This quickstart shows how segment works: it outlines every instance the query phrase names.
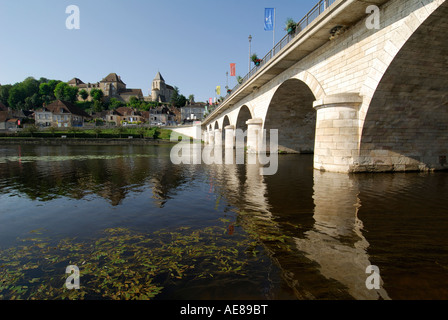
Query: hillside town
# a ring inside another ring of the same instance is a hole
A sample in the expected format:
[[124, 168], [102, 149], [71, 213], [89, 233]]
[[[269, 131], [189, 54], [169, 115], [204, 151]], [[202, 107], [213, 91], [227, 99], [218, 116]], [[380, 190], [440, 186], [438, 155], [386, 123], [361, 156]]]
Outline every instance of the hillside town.
[[[201, 121], [210, 107], [208, 103], [194, 102], [194, 95], [190, 95], [188, 99], [181, 95], [178, 88], [166, 83], [161, 73], [158, 71], [151, 84], [151, 90], [148, 96], [144, 96], [141, 89], [129, 88], [119, 75], [111, 73], [98, 82], [94, 83], [86, 83], [78, 78], [74, 78], [65, 83], [52, 80], [40, 83], [38, 93], [42, 95], [40, 101], [33, 103], [35, 96], [25, 98], [23, 104], [19, 102], [13, 105], [12, 85], [0, 86], [0, 131], [19, 131], [29, 126], [35, 126], [41, 129], [52, 127], [57, 128], [104, 126], [110, 127], [144, 125], [149, 126], [176, 126], [190, 124], [194, 121]], [[29, 78], [24, 81], [37, 82], [34, 78]], [[46, 89], [53, 85], [55, 90]], [[45, 90], [50, 91], [45, 95]]]

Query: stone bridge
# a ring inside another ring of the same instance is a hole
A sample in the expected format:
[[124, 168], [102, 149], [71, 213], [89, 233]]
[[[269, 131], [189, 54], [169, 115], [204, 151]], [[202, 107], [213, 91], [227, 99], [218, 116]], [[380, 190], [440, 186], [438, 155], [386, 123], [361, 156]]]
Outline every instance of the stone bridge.
[[[253, 70], [253, 74], [234, 90], [202, 123], [202, 137], [206, 143], [227, 148], [235, 148], [235, 130], [240, 129], [248, 133], [245, 142], [248, 152], [260, 152], [263, 138], [269, 143], [269, 133], [271, 129], [278, 129], [278, 151], [294, 153], [314, 153], [314, 168], [325, 171], [344, 172], [420, 171], [448, 169], [446, 157], [448, 153], [448, 37], [445, 32], [448, 28], [448, 3], [444, 0], [336, 0], [305, 28], [266, 62]], [[379, 15], [365, 11], [369, 5], [376, 5], [379, 10]], [[370, 26], [374, 18], [379, 18], [379, 30]]]

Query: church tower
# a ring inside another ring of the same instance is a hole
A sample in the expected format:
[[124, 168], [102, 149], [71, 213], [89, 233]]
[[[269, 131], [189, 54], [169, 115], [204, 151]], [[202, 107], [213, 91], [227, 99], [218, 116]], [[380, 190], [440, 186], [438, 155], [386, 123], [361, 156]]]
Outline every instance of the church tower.
[[166, 84], [164, 79], [160, 73], [161, 72], [158, 72], [152, 83], [152, 93], [151, 95], [152, 101], [161, 102], [165, 102], [165, 98]]

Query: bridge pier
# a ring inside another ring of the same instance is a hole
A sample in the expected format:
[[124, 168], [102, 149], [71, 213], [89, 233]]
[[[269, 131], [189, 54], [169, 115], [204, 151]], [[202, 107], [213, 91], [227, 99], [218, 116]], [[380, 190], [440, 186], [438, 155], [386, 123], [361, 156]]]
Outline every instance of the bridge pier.
[[258, 119], [251, 119], [246, 122], [247, 126], [248, 126], [247, 133], [247, 152], [250, 153], [258, 153], [262, 151], [262, 147], [261, 143], [262, 139], [262, 127], [263, 121], [264, 120], [256, 118]]
[[229, 125], [224, 128], [225, 132], [225, 148], [228, 149], [233, 149], [235, 145], [235, 128], [233, 125]]
[[314, 102], [314, 107], [317, 112], [314, 163], [314, 168], [323, 171], [342, 172], [346, 173], [352, 171], [359, 153], [359, 137], [360, 131], [359, 110], [362, 103], [362, 97], [355, 93], [346, 93], [328, 96]]
[[203, 134], [203, 140], [205, 144], [209, 144], [209, 142], [208, 131], [204, 131]]
[[214, 141], [215, 135], [214, 137], [214, 132], [210, 130], [208, 133], [209, 143], [210, 145], [214, 145]]
[[215, 146], [221, 147], [223, 144], [222, 134], [222, 130], [220, 129], [215, 129], [214, 134], [214, 140]]

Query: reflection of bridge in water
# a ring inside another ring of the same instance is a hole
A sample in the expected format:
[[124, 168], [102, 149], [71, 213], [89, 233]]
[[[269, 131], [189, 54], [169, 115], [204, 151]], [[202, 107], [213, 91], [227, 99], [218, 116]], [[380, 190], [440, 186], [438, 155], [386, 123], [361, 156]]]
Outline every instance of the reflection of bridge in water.
[[[390, 299], [384, 288], [369, 290], [365, 287], [368, 275], [365, 269], [371, 264], [368, 252], [369, 244], [363, 235], [363, 225], [357, 216], [360, 205], [358, 185], [349, 175], [315, 171], [313, 181], [303, 182], [308, 186], [313, 183], [313, 191], [302, 189], [307, 195], [290, 193], [287, 186], [282, 190], [273, 190], [272, 186], [282, 185], [275, 183], [290, 173], [284, 171], [274, 176], [264, 177], [259, 173], [260, 164], [230, 165], [210, 165], [210, 174], [215, 181], [217, 194], [222, 192], [231, 204], [239, 209], [238, 222], [246, 231], [256, 234], [272, 259], [282, 269], [282, 276], [298, 298], [303, 299], [341, 298], [348, 299]], [[257, 155], [247, 155], [255, 159]], [[294, 185], [290, 190], [297, 190]]]

